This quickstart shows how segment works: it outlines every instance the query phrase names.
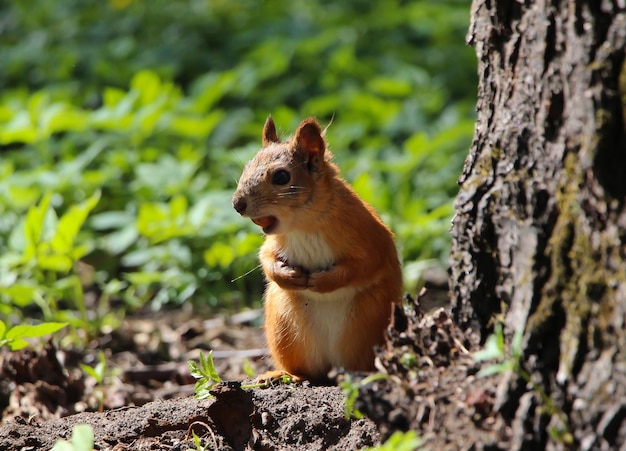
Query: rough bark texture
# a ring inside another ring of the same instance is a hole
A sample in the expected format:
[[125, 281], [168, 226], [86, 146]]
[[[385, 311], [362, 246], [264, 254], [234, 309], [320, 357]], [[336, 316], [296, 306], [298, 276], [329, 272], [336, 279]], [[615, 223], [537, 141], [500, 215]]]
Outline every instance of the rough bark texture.
[[[502, 377], [498, 407], [511, 415], [515, 447], [534, 446], [563, 447], [571, 430], [576, 449], [605, 449], [626, 441], [626, 112], [626, 0], [544, 0], [540, 1], [474, 0], [468, 42], [475, 47], [479, 65], [478, 117], [474, 141], [463, 171], [452, 229], [451, 282], [455, 319], [465, 328], [478, 328], [485, 338], [498, 314], [503, 319], [508, 338], [518, 329], [524, 329], [524, 365], [537, 385], [534, 389], [514, 376]], [[545, 408], [538, 386], [553, 400], [555, 409]]]

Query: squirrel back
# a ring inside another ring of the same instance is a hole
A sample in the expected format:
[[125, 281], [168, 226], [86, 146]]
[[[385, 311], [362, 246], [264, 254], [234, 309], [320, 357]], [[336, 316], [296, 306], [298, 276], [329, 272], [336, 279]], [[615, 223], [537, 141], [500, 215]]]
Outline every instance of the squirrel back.
[[260, 252], [260, 260], [267, 279], [265, 298], [265, 318], [266, 338], [273, 358], [280, 370], [298, 377], [315, 380], [323, 379], [332, 366], [355, 370], [373, 370], [374, 357], [373, 346], [383, 343], [385, 330], [389, 322], [393, 303], [401, 301], [402, 287], [401, 270], [392, 234], [380, 219], [372, 207], [365, 203], [339, 175], [339, 169], [333, 162], [319, 125], [313, 118], [302, 121], [291, 140], [282, 144], [277, 136], [273, 120], [268, 118], [263, 131], [263, 148], [245, 167], [233, 199], [233, 208], [263, 228], [266, 237]]

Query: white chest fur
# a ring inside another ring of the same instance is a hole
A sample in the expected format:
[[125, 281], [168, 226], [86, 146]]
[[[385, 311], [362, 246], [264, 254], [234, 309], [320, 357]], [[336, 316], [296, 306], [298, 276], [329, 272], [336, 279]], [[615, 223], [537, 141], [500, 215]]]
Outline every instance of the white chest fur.
[[[314, 299], [320, 294], [307, 291], [303, 293], [308, 311], [307, 319], [312, 333], [308, 351], [312, 362], [316, 367], [335, 366], [343, 366], [344, 364], [341, 352], [343, 348], [342, 343], [343, 332], [349, 323], [354, 311], [354, 305], [352, 301], [354, 297], [354, 291], [350, 288], [343, 288], [331, 293], [326, 293], [323, 300]], [[352, 293], [345, 293], [348, 289]], [[344, 296], [338, 296], [340, 292]]]
[[[311, 354], [310, 358], [318, 362], [317, 365], [342, 365], [342, 360], [340, 354], [340, 338], [343, 331], [353, 314], [353, 301], [357, 290], [352, 287], [344, 287], [328, 293], [319, 293], [308, 290], [301, 291], [300, 295], [308, 311], [307, 317], [315, 337], [309, 350]], [[290, 265], [303, 267], [312, 272], [331, 269], [336, 261], [336, 257], [320, 233], [293, 232], [287, 235], [286, 247], [283, 256]]]
[[335, 263], [336, 257], [320, 233], [307, 233], [298, 231], [287, 234], [286, 239], [286, 247], [283, 252], [286, 260], [291, 266], [300, 266], [305, 268], [312, 272], [328, 269]]

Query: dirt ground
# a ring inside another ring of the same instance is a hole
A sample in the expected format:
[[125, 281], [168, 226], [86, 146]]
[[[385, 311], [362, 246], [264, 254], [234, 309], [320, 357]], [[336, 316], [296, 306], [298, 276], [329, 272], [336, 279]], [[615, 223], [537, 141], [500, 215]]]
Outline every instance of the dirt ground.
[[[516, 440], [511, 429], [493, 409], [497, 391], [493, 379], [476, 379], [478, 366], [469, 353], [477, 348], [476, 338], [458, 329], [444, 308], [424, 315], [417, 301], [407, 299], [405, 307], [397, 309], [388, 332], [389, 344], [378, 352], [377, 367], [389, 377], [361, 385], [355, 407], [366, 416], [362, 419], [346, 419], [345, 396], [337, 384], [347, 376], [340, 373], [334, 375], [334, 386], [314, 386], [307, 384], [282, 385], [264, 389], [241, 389], [240, 384], [252, 370], [258, 374], [271, 367], [271, 360], [267, 357], [259, 324], [261, 311], [250, 311], [228, 318], [199, 319], [183, 312], [128, 318], [120, 329], [95, 341], [86, 352], [60, 350], [49, 344], [43, 349], [0, 353], [0, 408], [2, 412], [0, 431], [0, 450], [48, 450], [59, 439], [69, 439], [74, 424], [91, 424], [95, 435], [95, 450], [178, 450], [197, 449], [192, 439], [192, 430], [207, 449], [300, 450], [355, 450], [377, 445], [397, 430], [416, 430], [422, 438], [424, 449], [507, 449]], [[212, 348], [218, 372], [228, 382], [214, 388], [215, 398], [201, 401], [192, 398], [194, 384], [185, 362]], [[98, 364], [98, 349], [106, 349], [107, 376], [100, 387], [78, 367], [78, 363]], [[350, 379], [358, 382], [364, 375], [351, 374]], [[104, 412], [98, 414], [102, 399]]]

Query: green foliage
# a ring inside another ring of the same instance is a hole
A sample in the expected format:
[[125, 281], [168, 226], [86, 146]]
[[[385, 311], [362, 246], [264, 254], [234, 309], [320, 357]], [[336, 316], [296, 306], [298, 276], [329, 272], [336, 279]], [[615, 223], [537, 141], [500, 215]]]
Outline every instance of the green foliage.
[[242, 369], [244, 373], [248, 378], [253, 379], [256, 375], [253, 367], [249, 359], [245, 358], [243, 363], [243, 367]]
[[[0, 259], [0, 312], [10, 313], [15, 308], [25, 308], [34, 303], [40, 308], [46, 321], [60, 320], [69, 322], [75, 326], [82, 328], [89, 335], [95, 334], [98, 325], [97, 318], [90, 318], [83, 291], [83, 284], [76, 269], [76, 264], [94, 249], [79, 233], [90, 212], [95, 208], [100, 198], [100, 193], [96, 190], [90, 197], [79, 203], [70, 205], [60, 218], [52, 206], [53, 196], [49, 193], [45, 194], [39, 203], [29, 208], [21, 220], [17, 221], [9, 233], [8, 241]], [[61, 310], [56, 302], [61, 299], [71, 299], [74, 303], [74, 309]]]
[[422, 440], [415, 431], [402, 432], [398, 431], [393, 433], [386, 442], [377, 447], [368, 448], [366, 451], [413, 451], [421, 447], [422, 444]]
[[56, 332], [67, 326], [67, 323], [57, 323], [51, 322], [34, 325], [16, 325], [8, 329], [6, 324], [0, 319], [0, 347], [7, 345], [13, 352], [29, 345], [29, 343], [26, 339], [36, 338], [48, 335]]
[[196, 451], [208, 451], [210, 447], [202, 445], [200, 437], [192, 430], [192, 439], [194, 443]]
[[222, 381], [215, 368], [212, 354], [212, 350], [205, 356], [201, 351], [199, 358], [199, 362], [192, 361], [188, 361], [190, 373], [195, 379], [197, 379], [194, 390], [196, 399], [205, 399], [213, 396], [210, 392], [211, 388], [216, 384], [222, 382]]
[[523, 329], [517, 329], [511, 342], [510, 356], [507, 357], [505, 346], [505, 340], [502, 323], [498, 322], [494, 328], [494, 333], [487, 338], [483, 349], [474, 353], [473, 357], [476, 361], [499, 360], [501, 362], [494, 363], [481, 369], [477, 375], [479, 377], [485, 377], [494, 374], [500, 374], [509, 371], [518, 372], [523, 371], [520, 365], [522, 354], [522, 349]]
[[341, 383], [340, 386], [346, 399], [345, 404], [345, 414], [346, 418], [354, 418], [359, 419], [363, 417], [363, 414], [354, 406], [358, 396], [360, 388], [374, 382], [389, 377], [385, 374], [381, 373], [376, 373], [368, 376], [358, 382], [353, 381], [349, 374], [346, 374], [344, 379]]
[[534, 381], [531, 376], [522, 366], [524, 329], [520, 328], [516, 330], [512, 338], [509, 352], [507, 354], [503, 325], [498, 321], [494, 327], [494, 333], [487, 338], [483, 349], [474, 353], [473, 358], [479, 362], [491, 360], [497, 361], [481, 369], [477, 375], [479, 377], [485, 377], [495, 374], [500, 374], [511, 372], [517, 375], [532, 388], [542, 401], [547, 415], [555, 415], [557, 423], [549, 428], [549, 432], [553, 439], [567, 445], [572, 445], [574, 440], [566, 414], [556, 406], [554, 401], [539, 384]]
[[72, 434], [70, 441], [63, 440], [59, 440], [53, 445], [52, 451], [92, 451], [94, 448], [94, 436], [92, 426], [85, 424], [78, 424], [73, 427]]
[[[149, 303], [153, 308], [186, 302], [215, 309], [234, 309], [261, 301], [262, 274], [257, 268], [257, 251], [263, 239], [257, 226], [235, 214], [230, 199], [245, 161], [258, 150], [263, 121], [271, 112], [283, 135], [311, 114], [330, 126], [326, 134], [344, 175], [394, 230], [404, 262], [447, 259], [448, 231], [457, 179], [473, 133], [475, 77], [474, 55], [463, 41], [469, 18], [469, 3], [461, 0], [400, 2], [272, 0], [265, 1], [131, 0], [38, 2], [34, 0], [8, 0], [0, 4], [0, 88], [0, 315], [16, 323], [26, 315], [42, 316], [45, 321], [68, 321], [83, 340], [116, 326], [124, 313]], [[118, 312], [110, 309], [110, 300], [122, 301]], [[86, 278], [79, 267], [90, 266], [92, 275]]]
[[98, 355], [98, 362], [95, 367], [84, 364], [79, 364], [80, 368], [89, 376], [93, 377], [96, 382], [96, 390], [94, 391], [99, 403], [99, 411], [103, 411], [104, 407], [105, 387], [107, 383], [109, 383], [111, 379], [117, 377], [122, 371], [118, 368], [111, 368], [108, 363], [105, 355], [103, 351], [100, 351]]
[[94, 378], [98, 384], [104, 384], [107, 367], [106, 357], [102, 351], [99, 354], [99, 360], [98, 364], [94, 367], [84, 364], [80, 364], [81, 369], [88, 375]]

